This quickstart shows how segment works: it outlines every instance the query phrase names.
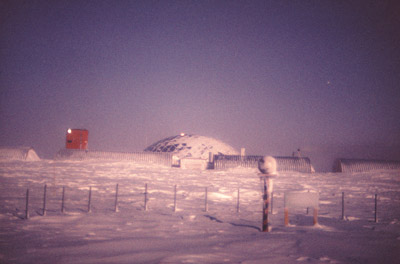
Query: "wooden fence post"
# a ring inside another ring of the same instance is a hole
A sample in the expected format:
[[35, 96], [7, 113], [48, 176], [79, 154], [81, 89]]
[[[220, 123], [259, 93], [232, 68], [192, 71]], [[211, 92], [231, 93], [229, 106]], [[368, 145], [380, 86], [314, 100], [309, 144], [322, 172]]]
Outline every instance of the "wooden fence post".
[[288, 208], [285, 207], [284, 210], [284, 225], [287, 226], [289, 225], [289, 213]]
[[318, 224], [318, 208], [314, 207], [313, 212], [313, 222], [314, 226]]

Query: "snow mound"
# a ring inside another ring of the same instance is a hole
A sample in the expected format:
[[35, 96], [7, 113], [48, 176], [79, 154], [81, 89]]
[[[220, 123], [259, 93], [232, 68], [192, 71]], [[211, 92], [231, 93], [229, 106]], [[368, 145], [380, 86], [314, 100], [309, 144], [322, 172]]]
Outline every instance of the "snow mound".
[[234, 148], [227, 144], [216, 139], [203, 136], [195, 135], [185, 134], [183, 135], [178, 135], [166, 138], [155, 143], [146, 148], [144, 151], [157, 152], [170, 152], [179, 157], [180, 159], [185, 158], [195, 158], [208, 159], [209, 155], [209, 151], [215, 155], [238, 155], [238, 152]]
[[39, 161], [40, 159], [38, 155], [36, 153], [33, 148], [29, 147], [0, 147], [0, 160], [12, 160], [33, 161]]

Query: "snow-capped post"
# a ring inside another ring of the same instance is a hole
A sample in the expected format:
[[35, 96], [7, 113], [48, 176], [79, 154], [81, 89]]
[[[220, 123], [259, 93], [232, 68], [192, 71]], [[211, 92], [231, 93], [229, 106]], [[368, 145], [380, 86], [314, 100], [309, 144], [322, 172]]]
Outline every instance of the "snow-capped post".
[[43, 203], [43, 211], [42, 216], [45, 216], [46, 214], [46, 208], [47, 210], [46, 206], [46, 202], [47, 188], [47, 184], [45, 184], [44, 187]]
[[116, 184], [115, 200], [115, 206], [114, 211], [117, 212], [118, 212], [118, 184]]
[[29, 187], [26, 192], [26, 208], [25, 215], [25, 219], [29, 219]]
[[64, 205], [65, 201], [65, 188], [63, 185], [62, 192], [62, 197], [61, 212], [64, 213], [65, 211]]
[[240, 211], [240, 188], [238, 188], [237, 195], [237, 213], [241, 212]]
[[145, 183], [145, 187], [144, 198], [144, 210], [147, 211], [147, 183]]
[[270, 198], [269, 198], [272, 192], [273, 188], [273, 178], [277, 176], [277, 166], [276, 159], [270, 156], [265, 156], [258, 161], [258, 168], [261, 173], [259, 175], [260, 179], [263, 183], [263, 211], [262, 232], [269, 232], [269, 222], [268, 218]]
[[91, 211], [91, 198], [92, 192], [92, 188], [91, 185], [89, 189], [88, 204], [88, 213], [92, 212]]
[[374, 219], [375, 223], [379, 222], [378, 221], [377, 214], [377, 208], [378, 210], [377, 206], [378, 200], [378, 196], [379, 195], [375, 194], [375, 204]]
[[173, 211], [176, 212], [177, 204], [177, 185], [175, 185], [174, 188], [174, 206]]
[[205, 187], [205, 212], [208, 212], [208, 189], [209, 188]]

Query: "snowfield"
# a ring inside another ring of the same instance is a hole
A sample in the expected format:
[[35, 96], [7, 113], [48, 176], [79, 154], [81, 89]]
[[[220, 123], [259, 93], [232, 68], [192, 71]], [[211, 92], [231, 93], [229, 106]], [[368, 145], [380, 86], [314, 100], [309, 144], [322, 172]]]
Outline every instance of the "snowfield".
[[[86, 161], [82, 162], [41, 160], [36, 162], [0, 162], [0, 263], [7, 263], [400, 263], [400, 171], [380, 171], [365, 173], [320, 173], [310, 174], [294, 172], [280, 173], [274, 183], [273, 212], [270, 216], [271, 232], [260, 232], [262, 217], [262, 186], [256, 169], [239, 168], [227, 171], [200, 171], [125, 162]], [[313, 226], [311, 209], [308, 215], [306, 207], [290, 211], [290, 226], [285, 228], [283, 207], [284, 191], [319, 191], [320, 196], [319, 225]], [[26, 191], [29, 187], [29, 218], [25, 220]], [[43, 195], [47, 183], [47, 213], [43, 216]], [[61, 212], [62, 187], [65, 187], [65, 213]], [[375, 204], [375, 194], [378, 194], [377, 224], [374, 220]], [[345, 219], [342, 220], [342, 191], [345, 195]], [[118, 186], [118, 212], [115, 212], [116, 183]], [[90, 187], [92, 191], [91, 200], [91, 212], [87, 213]], [[144, 205], [146, 183], [147, 187], [147, 211]], [[174, 204], [174, 188], [176, 184], [176, 211]], [[237, 213], [238, 189], [240, 212]], [[206, 211], [206, 190], [208, 211]]]

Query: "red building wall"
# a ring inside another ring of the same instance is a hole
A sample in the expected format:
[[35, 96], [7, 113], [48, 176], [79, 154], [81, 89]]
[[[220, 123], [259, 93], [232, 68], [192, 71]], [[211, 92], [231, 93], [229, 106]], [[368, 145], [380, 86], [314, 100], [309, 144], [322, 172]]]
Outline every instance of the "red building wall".
[[88, 130], [84, 129], [68, 129], [66, 137], [66, 148], [69, 149], [84, 149], [84, 150], [88, 149]]

